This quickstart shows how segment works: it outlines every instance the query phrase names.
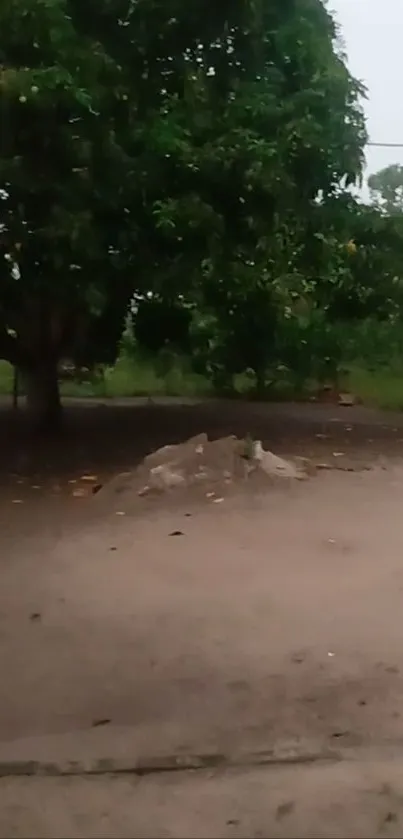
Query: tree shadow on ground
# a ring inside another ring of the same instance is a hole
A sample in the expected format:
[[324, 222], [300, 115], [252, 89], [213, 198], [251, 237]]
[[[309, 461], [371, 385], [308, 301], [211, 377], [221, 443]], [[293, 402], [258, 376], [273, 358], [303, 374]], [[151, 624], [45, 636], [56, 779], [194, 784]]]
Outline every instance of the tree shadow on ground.
[[209, 402], [196, 405], [145, 405], [88, 404], [66, 406], [64, 432], [58, 437], [40, 436], [31, 431], [23, 410], [15, 412], [4, 409], [0, 411], [0, 485], [8, 484], [10, 476], [39, 477], [54, 479], [65, 479], [86, 472], [106, 476], [135, 467], [149, 452], [169, 443], [177, 443], [204, 431], [213, 439], [231, 434], [241, 437], [249, 434], [263, 442], [264, 446], [281, 454], [293, 453], [306, 456], [326, 454], [336, 446], [350, 452], [365, 449], [375, 453], [390, 451], [395, 454], [401, 450], [403, 429], [392, 425], [386, 415], [384, 424], [378, 423], [351, 422], [351, 414], [337, 413], [331, 406], [325, 411], [314, 406], [285, 406], [281, 411], [278, 406], [245, 403]]

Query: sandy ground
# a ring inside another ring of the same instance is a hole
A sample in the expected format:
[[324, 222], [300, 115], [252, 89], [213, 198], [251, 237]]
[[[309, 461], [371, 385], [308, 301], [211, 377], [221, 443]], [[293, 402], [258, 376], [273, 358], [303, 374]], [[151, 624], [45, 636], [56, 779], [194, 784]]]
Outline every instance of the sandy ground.
[[[20, 505], [10, 503], [12, 494], [39, 479], [28, 469], [25, 448], [24, 470], [4, 477], [0, 560], [0, 775], [16, 774], [27, 760], [67, 767], [73, 761], [78, 778], [3, 778], [0, 782], [0, 837], [13, 836], [255, 836], [403, 836], [403, 627], [402, 426], [395, 417], [373, 423], [344, 414], [336, 434], [328, 428], [333, 416], [318, 414], [305, 425], [291, 414], [288, 449], [331, 461], [336, 470], [323, 470], [307, 482], [277, 487], [264, 496], [238, 496], [218, 504], [160, 506], [127, 517], [96, 511], [85, 498], [76, 509], [63, 496], [25, 493]], [[151, 771], [169, 758], [205, 754], [209, 770], [161, 775]], [[148, 767], [149, 777], [84, 777], [84, 771], [105, 760], [104, 768]], [[295, 759], [297, 766], [253, 767], [241, 755], [264, 752], [280, 760]], [[287, 448], [287, 424], [279, 414], [270, 431], [284, 454]], [[377, 467], [369, 471], [341, 471], [338, 464], [344, 458], [347, 465]], [[308, 756], [319, 759], [330, 755], [334, 760], [309, 766], [298, 763]], [[239, 767], [212, 771], [214, 765], [235, 759]], [[68, 487], [68, 469], [59, 482]]]
[[55, 839], [90, 837], [94, 839], [154, 839], [159, 836], [177, 839], [216, 837], [223, 839], [263, 839], [270, 836], [279, 839], [320, 839], [390, 837], [400, 838], [403, 834], [403, 815], [401, 762], [394, 756], [332, 764], [266, 769], [244, 769], [138, 778], [113, 776], [74, 778], [7, 779], [0, 782], [0, 836], [8, 837]]

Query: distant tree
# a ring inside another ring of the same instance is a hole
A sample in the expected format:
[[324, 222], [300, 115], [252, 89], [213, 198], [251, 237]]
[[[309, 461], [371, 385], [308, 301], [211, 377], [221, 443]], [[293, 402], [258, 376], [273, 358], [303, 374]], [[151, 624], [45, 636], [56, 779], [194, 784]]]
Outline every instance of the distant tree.
[[403, 166], [399, 164], [393, 164], [368, 177], [368, 184], [372, 202], [378, 206], [381, 210], [390, 215], [403, 212]]

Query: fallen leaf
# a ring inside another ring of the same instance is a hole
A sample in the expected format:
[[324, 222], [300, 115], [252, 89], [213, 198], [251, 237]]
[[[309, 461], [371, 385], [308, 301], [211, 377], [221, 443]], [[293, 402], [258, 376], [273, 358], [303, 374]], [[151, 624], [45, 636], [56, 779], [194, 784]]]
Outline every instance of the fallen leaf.
[[389, 812], [388, 812], [384, 819], [384, 823], [388, 824], [395, 823], [398, 821], [398, 817], [396, 813], [391, 811]]
[[281, 804], [277, 807], [276, 814], [276, 820], [280, 820], [292, 813], [295, 807], [295, 803], [291, 800]]
[[305, 661], [305, 657], [306, 657], [304, 653], [296, 653], [292, 655], [292, 659], [291, 659], [293, 663], [298, 664], [302, 663]]

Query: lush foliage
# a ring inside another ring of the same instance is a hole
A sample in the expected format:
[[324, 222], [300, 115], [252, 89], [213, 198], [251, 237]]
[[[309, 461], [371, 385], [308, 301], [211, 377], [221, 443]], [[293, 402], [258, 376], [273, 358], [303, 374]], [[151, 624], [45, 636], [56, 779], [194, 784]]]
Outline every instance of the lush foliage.
[[322, 377], [335, 373], [340, 349], [332, 328], [333, 321], [379, 315], [397, 317], [400, 305], [399, 250], [402, 239], [400, 218], [389, 219], [385, 206], [366, 209], [354, 202], [346, 188], [360, 177], [366, 134], [361, 104], [362, 88], [348, 73], [338, 42], [334, 23], [320, 0], [193, 0], [4, 0], [0, 6], [0, 96], [4, 125], [0, 147], [0, 249], [0, 355], [18, 365], [25, 375], [34, 406], [53, 420], [58, 412], [57, 365], [66, 355], [79, 363], [111, 362], [115, 357], [129, 305], [135, 301], [134, 327], [137, 341], [152, 354], [168, 347], [192, 356], [194, 367], [222, 387], [229, 387], [235, 374], [250, 368], [260, 389], [275, 379], [279, 366], [293, 369], [300, 380], [310, 373]]

